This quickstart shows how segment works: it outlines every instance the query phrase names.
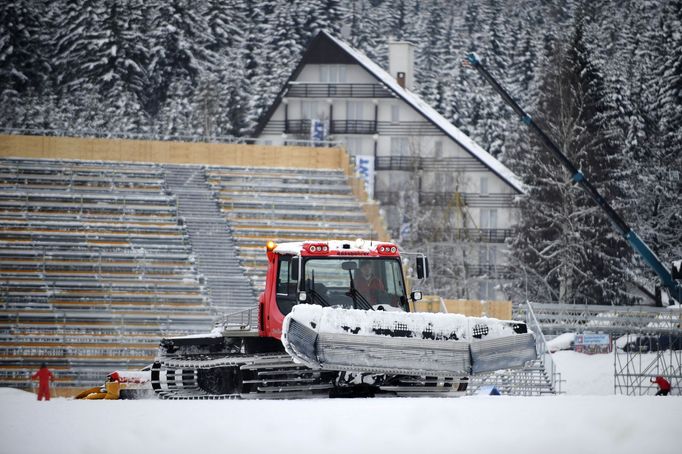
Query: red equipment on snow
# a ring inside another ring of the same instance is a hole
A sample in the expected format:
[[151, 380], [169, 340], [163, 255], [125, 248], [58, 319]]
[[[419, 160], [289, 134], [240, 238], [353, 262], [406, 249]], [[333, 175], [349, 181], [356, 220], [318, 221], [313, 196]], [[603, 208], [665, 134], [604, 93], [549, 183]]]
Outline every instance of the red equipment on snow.
[[[347, 396], [372, 396], [376, 394], [409, 395], [452, 395], [466, 390], [468, 375], [522, 366], [537, 357], [534, 336], [528, 332], [525, 323], [451, 314], [410, 313], [410, 301], [421, 300], [421, 291], [407, 293], [400, 253], [394, 243], [357, 240], [353, 241], [323, 241], [276, 244], [270, 241], [266, 247], [268, 267], [264, 292], [260, 295], [257, 310], [258, 328], [243, 323], [235, 324], [228, 316], [207, 335], [178, 337], [162, 340], [159, 355], [151, 369], [151, 384], [160, 397], [174, 399], [253, 397], [290, 398], [310, 395]], [[428, 277], [428, 260], [418, 255], [416, 265], [418, 280]]]

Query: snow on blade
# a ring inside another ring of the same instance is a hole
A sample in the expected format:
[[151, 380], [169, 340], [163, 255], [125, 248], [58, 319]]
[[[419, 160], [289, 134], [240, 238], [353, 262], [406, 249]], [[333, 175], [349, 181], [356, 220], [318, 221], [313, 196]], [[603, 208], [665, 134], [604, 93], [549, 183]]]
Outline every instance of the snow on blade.
[[520, 366], [536, 358], [534, 335], [525, 332], [525, 327], [522, 323], [486, 318], [468, 317], [456, 314], [391, 312], [353, 310], [302, 304], [295, 307], [284, 320], [282, 341], [288, 353], [297, 361], [313, 368], [349, 370], [383, 373], [396, 373], [415, 374], [422, 373], [459, 375]]

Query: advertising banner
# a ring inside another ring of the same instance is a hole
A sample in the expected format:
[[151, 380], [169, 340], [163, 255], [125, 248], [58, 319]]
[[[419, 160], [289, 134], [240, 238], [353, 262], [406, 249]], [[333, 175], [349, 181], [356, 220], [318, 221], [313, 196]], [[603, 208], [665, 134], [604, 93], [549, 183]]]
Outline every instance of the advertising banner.
[[356, 169], [358, 176], [365, 181], [365, 189], [369, 197], [373, 199], [374, 181], [374, 155], [355, 155], [355, 163]]
[[599, 353], [610, 353], [612, 349], [611, 335], [607, 334], [578, 334], [575, 336], [574, 349], [577, 352], [590, 354]]

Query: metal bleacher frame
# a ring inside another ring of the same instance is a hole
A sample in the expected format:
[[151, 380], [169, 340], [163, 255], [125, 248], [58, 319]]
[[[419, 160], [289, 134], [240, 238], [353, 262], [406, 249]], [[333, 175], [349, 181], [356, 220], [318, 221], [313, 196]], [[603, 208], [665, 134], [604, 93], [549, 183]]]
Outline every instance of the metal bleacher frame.
[[528, 318], [532, 313], [541, 329], [546, 334], [557, 335], [565, 333], [598, 333], [609, 334], [612, 338], [614, 389], [615, 394], [636, 395], [649, 395], [655, 393], [656, 387], [649, 381], [652, 377], [663, 375], [673, 384], [673, 393], [678, 393], [682, 384], [682, 311], [677, 307], [572, 305], [560, 304], [543, 304], [533, 303], [530, 311], [526, 305], [517, 306], [514, 318]]
[[528, 329], [535, 334], [536, 348], [538, 359], [527, 364], [522, 368], [498, 371], [488, 374], [472, 377], [467, 394], [475, 394], [484, 386], [495, 386], [500, 393], [506, 395], [529, 396], [553, 395], [562, 393], [562, 379], [550, 352], [541, 326], [534, 312], [535, 304], [523, 303], [523, 311]]
[[101, 383], [106, 374], [114, 369], [127, 367], [140, 368], [152, 361], [162, 336], [204, 332], [214, 321], [216, 314], [210, 310], [192, 256], [185, 229], [178, 221], [176, 198], [167, 192], [163, 170], [160, 165], [66, 160], [2, 158], [0, 165], [0, 384], [27, 388], [29, 373], [45, 360], [55, 371], [57, 385], [61, 387], [88, 386]]
[[367, 236], [372, 229], [359, 201], [354, 195], [347, 177], [341, 169], [301, 169], [270, 167], [247, 168], [243, 167], [216, 167], [207, 167], [206, 175], [222, 213], [229, 224], [239, 252], [241, 262], [256, 292], [263, 290], [265, 271], [267, 262], [263, 247], [269, 239], [276, 242], [339, 239], [354, 239]]

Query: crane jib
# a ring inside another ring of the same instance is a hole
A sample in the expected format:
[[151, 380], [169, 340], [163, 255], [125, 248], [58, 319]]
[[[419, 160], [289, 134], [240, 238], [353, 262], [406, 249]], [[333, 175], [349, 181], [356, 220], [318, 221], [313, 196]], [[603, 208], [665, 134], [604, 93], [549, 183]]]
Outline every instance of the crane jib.
[[631, 246], [660, 278], [663, 285], [668, 288], [673, 298], [682, 303], [682, 286], [675, 280], [670, 272], [655, 254], [608, 203], [593, 185], [589, 182], [585, 176], [559, 148], [554, 142], [520, 106], [511, 96], [483, 66], [476, 53], [468, 53], [467, 60], [498, 93], [504, 100], [521, 118], [523, 122], [536, 132], [545, 145], [551, 150], [567, 169], [571, 175], [571, 181], [575, 184], [579, 184], [599, 207], [605, 212], [610, 222], [618, 233], [622, 235]]

